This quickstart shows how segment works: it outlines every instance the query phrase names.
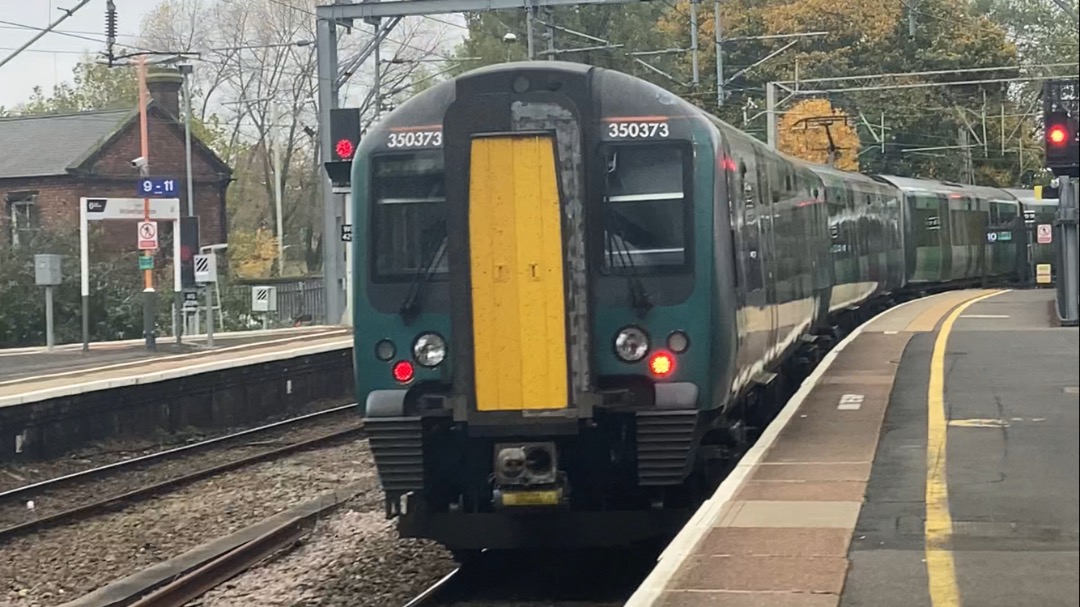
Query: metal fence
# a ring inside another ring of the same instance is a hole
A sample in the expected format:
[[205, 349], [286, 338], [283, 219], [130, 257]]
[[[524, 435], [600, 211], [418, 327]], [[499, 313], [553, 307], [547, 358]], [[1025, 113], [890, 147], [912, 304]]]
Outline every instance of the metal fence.
[[[304, 324], [326, 324], [325, 294], [322, 277], [304, 277], [237, 281], [228, 288], [229, 294], [222, 293], [222, 298], [226, 303], [226, 309], [236, 314], [249, 314], [254, 322], [262, 324], [264, 316], [268, 325], [272, 327], [293, 326]], [[253, 311], [252, 292], [259, 287], [273, 287], [276, 293], [274, 310], [267, 312]]]

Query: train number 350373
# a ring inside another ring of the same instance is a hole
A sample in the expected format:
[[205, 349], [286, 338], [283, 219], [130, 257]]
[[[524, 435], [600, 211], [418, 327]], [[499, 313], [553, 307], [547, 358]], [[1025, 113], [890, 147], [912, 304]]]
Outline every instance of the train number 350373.
[[614, 122], [609, 124], [607, 133], [610, 138], [667, 138], [670, 134], [668, 122]]
[[394, 148], [438, 147], [442, 145], [442, 130], [428, 130], [426, 131], [416, 131], [394, 132], [390, 133], [387, 140], [387, 147]]

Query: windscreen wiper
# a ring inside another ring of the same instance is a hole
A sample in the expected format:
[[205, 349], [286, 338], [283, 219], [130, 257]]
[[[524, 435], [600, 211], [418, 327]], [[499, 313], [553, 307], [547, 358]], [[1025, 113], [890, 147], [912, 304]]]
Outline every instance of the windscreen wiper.
[[431, 228], [432, 237], [426, 240], [425, 243], [438, 242], [425, 262], [420, 265], [414, 273], [407, 296], [400, 306], [399, 311], [403, 319], [407, 322], [418, 314], [421, 308], [421, 295], [424, 284], [430, 281], [431, 277], [441, 261], [445, 254], [447, 244], [446, 223], [444, 219]]
[[[631, 304], [639, 318], [644, 318], [653, 306], [651, 299], [636, 271], [637, 267], [629, 248], [622, 236], [608, 232], [609, 248], [616, 252], [622, 268], [628, 268], [629, 272], [625, 273]], [[616, 238], [620, 243], [615, 244]]]

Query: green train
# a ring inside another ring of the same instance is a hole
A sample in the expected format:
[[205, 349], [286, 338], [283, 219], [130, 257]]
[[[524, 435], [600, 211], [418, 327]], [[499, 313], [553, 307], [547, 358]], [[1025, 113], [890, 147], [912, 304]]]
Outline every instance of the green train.
[[478, 69], [424, 91], [386, 116], [365, 135], [352, 165], [355, 358], [356, 385], [389, 516], [397, 518], [400, 535], [434, 539], [458, 552], [501, 548], [618, 545], [661, 537], [678, 529], [761, 427], [771, 391], [815, 362], [844, 328], [874, 310], [929, 290], [1018, 279], [1026, 261], [1022, 207], [1002, 190], [839, 171], [786, 157], [660, 87], [623, 73], [570, 62], [513, 62]]
[[1044, 198], [1035, 194], [1033, 190], [1009, 189], [1005, 190], [1015, 197], [1021, 204], [1023, 208], [1028, 246], [1029, 275], [1037, 285], [1048, 286], [1056, 283], [1056, 272], [1058, 263], [1057, 254], [1053, 241], [1056, 237], [1053, 227], [1058, 212], [1059, 202], [1057, 198]]

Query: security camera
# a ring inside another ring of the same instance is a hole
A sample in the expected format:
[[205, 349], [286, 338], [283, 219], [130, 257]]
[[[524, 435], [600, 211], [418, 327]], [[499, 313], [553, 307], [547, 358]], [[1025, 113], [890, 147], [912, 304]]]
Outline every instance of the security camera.
[[131, 166], [134, 168], [140, 169], [147, 166], [147, 159], [141, 156], [131, 160]]
[[507, 44], [510, 44], [516, 42], [517, 38], [515, 34], [510, 31], [503, 36], [502, 41]]

